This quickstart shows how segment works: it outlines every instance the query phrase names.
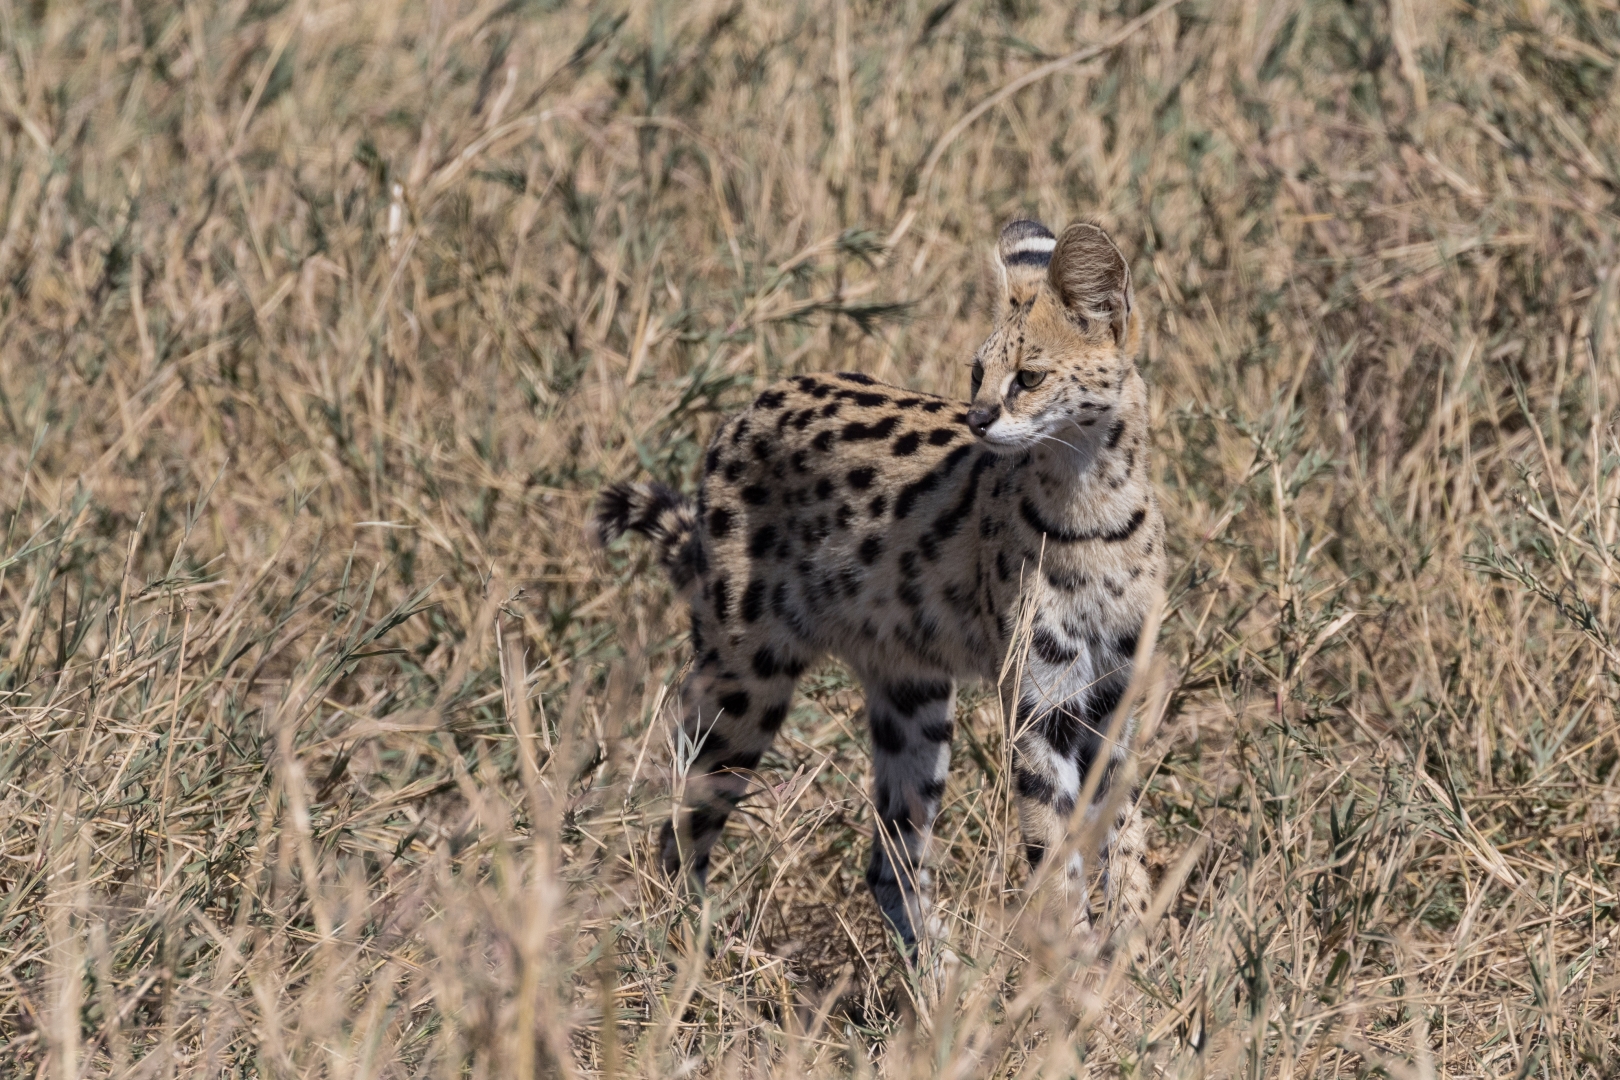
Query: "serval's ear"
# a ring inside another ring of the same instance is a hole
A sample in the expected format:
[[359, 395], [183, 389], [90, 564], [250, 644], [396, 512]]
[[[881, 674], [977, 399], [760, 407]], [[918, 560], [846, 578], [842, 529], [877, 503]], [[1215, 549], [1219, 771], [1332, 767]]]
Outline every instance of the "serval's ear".
[[1048, 281], [1072, 320], [1087, 335], [1109, 331], [1115, 344], [1128, 352], [1134, 352], [1134, 339], [1140, 335], [1134, 316], [1134, 299], [1129, 268], [1121, 252], [1104, 230], [1096, 225], [1082, 222], [1070, 225], [1056, 241], [1047, 269]]
[[995, 263], [998, 281], [1003, 299], [1013, 299], [1036, 287], [1045, 276], [1056, 240], [1053, 233], [1044, 225], [1033, 220], [1021, 219], [1009, 223], [1001, 232], [996, 252]]

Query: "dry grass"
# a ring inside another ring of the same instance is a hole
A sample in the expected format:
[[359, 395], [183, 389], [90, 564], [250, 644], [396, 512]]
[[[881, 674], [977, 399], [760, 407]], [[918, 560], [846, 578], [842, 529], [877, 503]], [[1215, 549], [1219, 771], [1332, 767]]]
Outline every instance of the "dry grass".
[[[729, 1075], [1613, 1077], [1620, 1074], [1620, 725], [1616, 725], [1620, 350], [1620, 9], [1613, 0], [1182, 2], [1143, 21], [1120, 46], [1032, 81], [932, 150], [974, 105], [1053, 58], [1109, 39], [1147, 6], [998, 2], [581, 5], [552, 0], [0, 2], [0, 469], [7, 505], [0, 565], [0, 1075], [176, 1077]], [[779, 372], [845, 368], [957, 395], [987, 318], [986, 248], [1001, 221], [1100, 219], [1126, 246], [1150, 320], [1146, 355], [1175, 573], [1142, 767], [1164, 909], [1139, 968], [1051, 949], [1022, 915], [1000, 737], [985, 694], [966, 696], [937, 857], [942, 905], [961, 964], [906, 972], [859, 883], [869, 823], [858, 695], [836, 666], [813, 673], [699, 907], [647, 872], [648, 836], [670, 806], [671, 688], [683, 659], [682, 621], [642, 547], [589, 555], [578, 530], [597, 484], [640, 472], [685, 484], [715, 416]]]

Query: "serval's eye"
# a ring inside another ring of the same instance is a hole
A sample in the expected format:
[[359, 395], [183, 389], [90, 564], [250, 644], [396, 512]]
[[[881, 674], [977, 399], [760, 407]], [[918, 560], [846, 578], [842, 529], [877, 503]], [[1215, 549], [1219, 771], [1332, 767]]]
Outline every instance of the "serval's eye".
[[1039, 386], [1046, 376], [1047, 372], [1023, 369], [1018, 372], [1018, 383], [1025, 389], [1032, 389]]
[[982, 363], [976, 360], [973, 365], [971, 375], [971, 379], [970, 400], [976, 398], [982, 385], [984, 374], [984, 369]]

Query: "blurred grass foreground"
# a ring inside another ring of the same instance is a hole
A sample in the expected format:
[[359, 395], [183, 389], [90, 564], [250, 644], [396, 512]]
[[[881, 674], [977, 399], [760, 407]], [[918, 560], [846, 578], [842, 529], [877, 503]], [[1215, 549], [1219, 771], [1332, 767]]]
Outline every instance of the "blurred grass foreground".
[[[0, 1076], [50, 1078], [776, 1076], [1612, 1078], [1620, 1074], [1620, 723], [1620, 535], [1620, 5], [1613, 0], [1275, 0], [580, 2], [561, 0], [0, 0], [0, 960]], [[715, 419], [778, 374], [843, 368], [958, 397], [989, 319], [991, 239], [1012, 216], [1098, 220], [1120, 240], [1137, 280], [1173, 575], [1140, 752], [1158, 901], [1144, 959], [1063, 954], [1025, 918], [1001, 727], [985, 690], [965, 694], [934, 861], [950, 962], [906, 968], [860, 881], [871, 819], [859, 693], [836, 665], [814, 671], [718, 856], [707, 904], [674, 889], [649, 866], [649, 838], [671, 806], [672, 689], [684, 660], [684, 620], [642, 546], [587, 552], [579, 528], [599, 483], [639, 474], [687, 487]]]

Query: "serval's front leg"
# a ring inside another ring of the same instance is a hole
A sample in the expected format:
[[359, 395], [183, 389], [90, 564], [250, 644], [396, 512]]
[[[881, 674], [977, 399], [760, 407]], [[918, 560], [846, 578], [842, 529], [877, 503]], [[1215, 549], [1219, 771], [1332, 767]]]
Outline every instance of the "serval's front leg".
[[[1109, 744], [1104, 732], [1124, 689], [1113, 680], [1106, 680], [1056, 706], [1041, 708], [1032, 695], [1020, 701], [1015, 717], [1015, 782], [1025, 854], [1034, 870], [1048, 859], [1067, 853], [1063, 867], [1049, 869], [1051, 902], [1073, 931], [1090, 929], [1089, 896], [1086, 879], [1088, 860], [1119, 844], [1096, 834], [1095, 816], [1109, 802], [1113, 778], [1126, 755], [1123, 738]], [[1090, 805], [1077, 815], [1076, 806], [1093, 766], [1102, 770]], [[1141, 832], [1139, 819], [1135, 831], [1115, 829], [1139, 849]], [[1105, 877], [1105, 889], [1114, 879]]]
[[1022, 843], [1032, 873], [1040, 870], [1051, 858], [1064, 858], [1063, 866], [1047, 868], [1050, 894], [1046, 909], [1073, 930], [1084, 931], [1090, 927], [1085, 850], [1070, 850], [1070, 824], [1084, 777], [1073, 758], [1061, 752], [1037, 726], [1020, 733], [1015, 742], [1015, 763], [1014, 776]]
[[873, 743], [874, 775], [873, 795], [878, 823], [866, 879], [876, 901], [909, 954], [915, 955], [920, 935], [926, 933], [931, 900], [925, 859], [928, 843], [945, 788], [954, 722], [955, 687], [950, 678], [931, 674], [909, 678], [864, 673], [868, 717]]

